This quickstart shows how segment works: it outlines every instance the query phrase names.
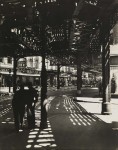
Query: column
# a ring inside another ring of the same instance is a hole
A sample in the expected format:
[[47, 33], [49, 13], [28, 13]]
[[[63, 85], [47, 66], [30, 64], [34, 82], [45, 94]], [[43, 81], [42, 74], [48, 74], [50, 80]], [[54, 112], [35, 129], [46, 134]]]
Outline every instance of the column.
[[46, 41], [45, 28], [45, 24], [42, 19], [41, 33], [42, 45], [42, 63], [41, 78], [41, 119], [40, 128], [43, 129], [47, 128], [47, 115], [46, 106], [46, 102], [45, 104], [47, 97], [47, 73], [45, 64], [46, 54], [45, 54], [47, 46], [46, 48]]
[[112, 113], [110, 111], [110, 104], [111, 96], [110, 77], [110, 61], [109, 63], [110, 57], [110, 48], [109, 44], [110, 28], [110, 19], [108, 19], [107, 17], [102, 20], [101, 33], [101, 42], [102, 46], [101, 44], [102, 56], [102, 79], [103, 91], [103, 95], [102, 110], [102, 114], [108, 114]]
[[17, 89], [16, 84], [16, 79], [17, 67], [17, 61], [18, 61], [15, 55], [14, 57], [13, 60], [14, 58], [13, 67], [13, 91], [15, 94], [16, 91], [16, 87]]
[[46, 106], [45, 108], [46, 104], [45, 106], [44, 103], [47, 97], [47, 73], [45, 65], [45, 55], [43, 55], [42, 58], [42, 64], [41, 79], [41, 121], [40, 128], [45, 129], [43, 128], [47, 128], [47, 117]]
[[79, 56], [77, 59], [77, 96], [80, 96], [81, 94], [82, 80], [82, 75], [81, 62], [81, 58]]

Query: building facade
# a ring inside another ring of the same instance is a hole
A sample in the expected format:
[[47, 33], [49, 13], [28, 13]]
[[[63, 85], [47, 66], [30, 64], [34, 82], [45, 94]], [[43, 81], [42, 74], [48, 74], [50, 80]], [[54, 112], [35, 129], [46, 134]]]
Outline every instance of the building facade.
[[[16, 78], [17, 84], [20, 84], [21, 82], [25, 83], [30, 82], [34, 85], [40, 86], [41, 80], [41, 76], [42, 58], [40, 56], [37, 56], [33, 57], [28, 57], [19, 59], [17, 65], [17, 80]], [[7, 87], [12, 86], [13, 76], [13, 59], [10, 57], [3, 57], [5, 58], [0, 58], [0, 87]], [[48, 78], [48, 83], [49, 85], [53, 83], [54, 83], [55, 86], [57, 83], [56, 79], [57, 77], [57, 66], [50, 63], [50, 60], [46, 59], [46, 66]], [[69, 74], [74, 71], [74, 67], [63, 66], [60, 68], [60, 72], [63, 74], [61, 75], [63, 77], [65, 81], [68, 79], [68, 75], [63, 75], [65, 73]]]

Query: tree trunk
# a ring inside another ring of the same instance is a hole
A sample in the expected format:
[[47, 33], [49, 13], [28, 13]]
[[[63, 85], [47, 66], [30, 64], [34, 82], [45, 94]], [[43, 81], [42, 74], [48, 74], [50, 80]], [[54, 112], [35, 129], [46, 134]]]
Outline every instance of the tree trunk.
[[102, 110], [102, 114], [110, 114], [110, 107], [111, 93], [110, 88], [111, 90], [110, 79], [110, 61], [109, 63], [110, 59], [110, 48], [109, 43], [110, 29], [109, 27], [110, 23], [108, 17], [106, 21], [105, 18], [102, 23], [101, 31], [102, 33], [101, 32], [102, 46], [101, 44], [102, 52], [102, 79], [103, 91], [103, 95]]
[[44, 106], [44, 101], [46, 100], [47, 96], [47, 73], [45, 65], [45, 55], [43, 55], [42, 58], [42, 64], [41, 79], [41, 121], [40, 128], [45, 129], [43, 128], [47, 128], [47, 113], [45, 105], [46, 106], [45, 104]]

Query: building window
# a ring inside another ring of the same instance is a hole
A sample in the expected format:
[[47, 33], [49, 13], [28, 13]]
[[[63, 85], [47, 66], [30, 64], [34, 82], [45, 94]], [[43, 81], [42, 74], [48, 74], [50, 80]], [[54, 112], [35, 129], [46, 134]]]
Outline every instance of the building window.
[[8, 57], [8, 63], [12, 64], [12, 58], [10, 57]]
[[0, 62], [2, 62], [2, 57], [0, 57]]

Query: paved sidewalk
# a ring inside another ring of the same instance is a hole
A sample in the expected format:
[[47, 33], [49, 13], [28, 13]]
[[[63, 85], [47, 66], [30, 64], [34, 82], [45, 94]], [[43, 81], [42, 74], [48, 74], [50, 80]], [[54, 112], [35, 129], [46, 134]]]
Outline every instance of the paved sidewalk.
[[62, 99], [58, 98], [53, 103], [49, 112], [49, 119], [55, 139], [56, 145], [57, 143], [57, 148], [63, 150], [117, 150], [118, 148], [118, 132], [113, 132], [115, 131], [111, 128], [111, 124], [108, 124], [95, 115], [87, 112], [79, 103], [73, 101], [73, 99], [65, 95], [64, 94]]
[[[25, 128], [23, 132], [17, 133], [14, 132], [12, 116], [12, 112], [10, 112], [8, 116], [4, 116], [1, 121], [0, 126], [0, 136], [1, 134], [0, 143], [0, 150], [22, 150], [29, 149], [33, 150], [37, 149], [42, 150], [118, 150], [118, 131], [113, 129], [110, 122], [108, 123], [99, 117], [100, 109], [97, 104], [101, 103], [101, 100], [96, 98], [97, 91], [92, 89], [89, 90], [85, 88], [83, 92], [86, 97], [82, 97], [80, 102], [73, 101], [73, 96], [70, 90], [67, 94], [64, 90], [62, 95], [62, 91], [56, 91], [56, 97], [51, 96], [49, 99], [50, 107], [48, 114], [48, 128], [43, 130], [39, 130], [40, 118], [40, 105], [37, 104], [36, 111], [36, 128], [31, 130]], [[107, 118], [109, 116], [104, 115], [104, 118]], [[88, 91], [88, 97], [86, 96]], [[92, 92], [94, 94], [91, 96]], [[58, 97], [57, 95], [58, 92]], [[88, 112], [91, 111], [93, 112]]]
[[94, 114], [105, 122], [108, 123], [112, 123], [114, 130], [116, 130], [114, 129], [118, 130], [118, 95], [114, 94], [114, 96], [113, 94], [111, 98], [110, 105], [111, 115], [103, 115], [101, 114], [102, 110], [102, 98], [97, 95], [97, 89], [88, 89], [90, 88], [87, 89], [83, 92], [86, 92], [86, 96], [83, 95], [82, 97], [77, 97], [75, 98], [80, 105], [89, 113]]

